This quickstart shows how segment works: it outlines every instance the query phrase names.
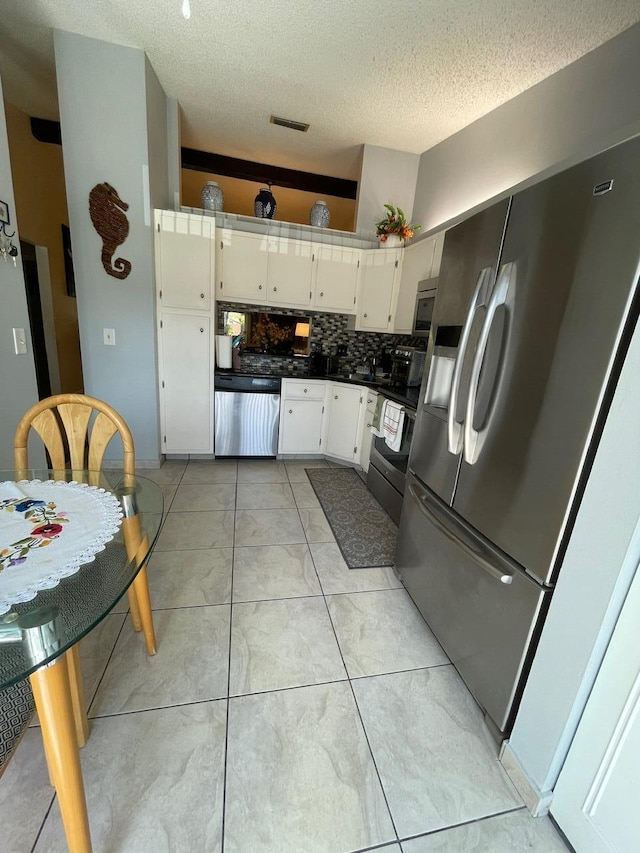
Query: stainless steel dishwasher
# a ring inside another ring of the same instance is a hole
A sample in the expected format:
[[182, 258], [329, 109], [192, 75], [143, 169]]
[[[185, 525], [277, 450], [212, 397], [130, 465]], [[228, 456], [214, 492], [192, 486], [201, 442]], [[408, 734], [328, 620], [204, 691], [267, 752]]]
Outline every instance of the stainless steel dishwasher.
[[236, 374], [216, 373], [214, 381], [215, 397], [215, 436], [214, 451], [216, 456], [277, 456], [281, 378], [272, 376], [255, 376]]

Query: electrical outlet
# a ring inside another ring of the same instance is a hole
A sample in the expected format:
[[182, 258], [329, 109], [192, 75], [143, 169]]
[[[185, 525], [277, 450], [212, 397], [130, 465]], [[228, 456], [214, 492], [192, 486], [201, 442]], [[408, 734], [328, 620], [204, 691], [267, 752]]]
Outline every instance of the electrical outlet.
[[115, 346], [115, 330], [113, 329], [103, 328], [103, 341], [104, 345]]
[[347, 344], [338, 344], [337, 346], [337, 350], [336, 354], [339, 356], [346, 356], [348, 353], [348, 349]]

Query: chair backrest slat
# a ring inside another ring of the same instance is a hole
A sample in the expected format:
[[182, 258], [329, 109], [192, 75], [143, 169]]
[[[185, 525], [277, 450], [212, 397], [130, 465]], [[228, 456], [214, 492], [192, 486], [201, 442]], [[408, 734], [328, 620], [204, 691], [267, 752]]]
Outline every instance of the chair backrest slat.
[[[52, 410], [48, 409], [39, 413], [32, 421], [32, 425], [42, 440], [49, 454], [52, 467], [57, 470], [65, 470], [65, 453], [61, 429], [59, 423]], [[27, 459], [25, 458], [23, 467], [27, 467]], [[15, 467], [21, 467], [17, 463]]]
[[92, 414], [92, 407], [80, 403], [58, 404], [58, 411], [65, 428], [68, 442], [71, 460], [71, 467], [74, 472], [81, 471], [85, 468], [85, 452], [89, 422]]
[[106, 448], [112, 437], [118, 432], [117, 425], [101, 411], [98, 415], [93, 425], [89, 450], [88, 463], [88, 469], [91, 471], [99, 471], [101, 467]]

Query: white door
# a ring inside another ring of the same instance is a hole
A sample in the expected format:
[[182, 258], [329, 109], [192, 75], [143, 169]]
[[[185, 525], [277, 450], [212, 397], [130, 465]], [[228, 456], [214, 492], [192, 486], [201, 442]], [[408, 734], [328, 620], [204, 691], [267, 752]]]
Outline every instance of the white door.
[[324, 405], [322, 400], [284, 400], [280, 428], [280, 435], [279, 452], [297, 454], [318, 454], [322, 452], [321, 442]]
[[306, 307], [311, 306], [312, 254], [312, 244], [302, 241], [285, 238], [270, 238], [269, 243], [268, 278], [268, 300], [270, 304]]
[[640, 571], [637, 571], [567, 758], [554, 791], [551, 813], [578, 853], [637, 853], [640, 849]]
[[327, 432], [326, 453], [327, 455], [351, 461], [357, 461], [358, 449], [358, 439], [361, 407], [363, 403], [363, 394], [362, 389], [339, 384], [331, 386], [329, 406], [329, 420]]
[[268, 236], [225, 229], [219, 236], [220, 259], [219, 282], [217, 291], [218, 299], [247, 301], [262, 304], [268, 301], [267, 289]]
[[179, 308], [209, 311], [211, 306], [211, 293], [214, 276], [214, 241], [215, 225], [212, 220], [200, 216], [162, 211], [156, 216], [157, 280], [159, 304], [164, 308]]
[[392, 319], [391, 307], [394, 294], [394, 282], [402, 250], [368, 250], [363, 253], [363, 265], [357, 316], [356, 328], [362, 330], [386, 332], [390, 326]]
[[318, 310], [354, 314], [356, 309], [356, 299], [359, 268], [362, 252], [357, 249], [321, 244], [314, 247], [316, 274], [314, 296], [314, 307]]
[[160, 354], [160, 392], [163, 418], [162, 429], [162, 453], [213, 453], [213, 380], [212, 341], [209, 317], [175, 312], [162, 312], [159, 332]]

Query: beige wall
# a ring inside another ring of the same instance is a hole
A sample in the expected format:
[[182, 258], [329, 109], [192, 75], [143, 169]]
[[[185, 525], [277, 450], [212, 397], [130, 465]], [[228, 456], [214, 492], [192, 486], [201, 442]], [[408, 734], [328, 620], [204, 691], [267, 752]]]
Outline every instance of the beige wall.
[[67, 296], [61, 235], [61, 223], [68, 224], [68, 218], [61, 145], [38, 142], [31, 133], [29, 116], [7, 102], [5, 108], [16, 206], [21, 238], [48, 249], [51, 279], [53, 309], [62, 393], [82, 391], [83, 384], [79, 340], [76, 298]]
[[[330, 229], [354, 231], [356, 204], [355, 200], [327, 196], [274, 186], [272, 191], [277, 203], [276, 219], [287, 222], [309, 224], [309, 211], [317, 199], [321, 198], [326, 202], [330, 212]], [[224, 208], [227, 212], [250, 216], [254, 215], [254, 199], [262, 185], [254, 182], [182, 169], [182, 206], [201, 207], [201, 190], [208, 180], [217, 181], [224, 193]]]

